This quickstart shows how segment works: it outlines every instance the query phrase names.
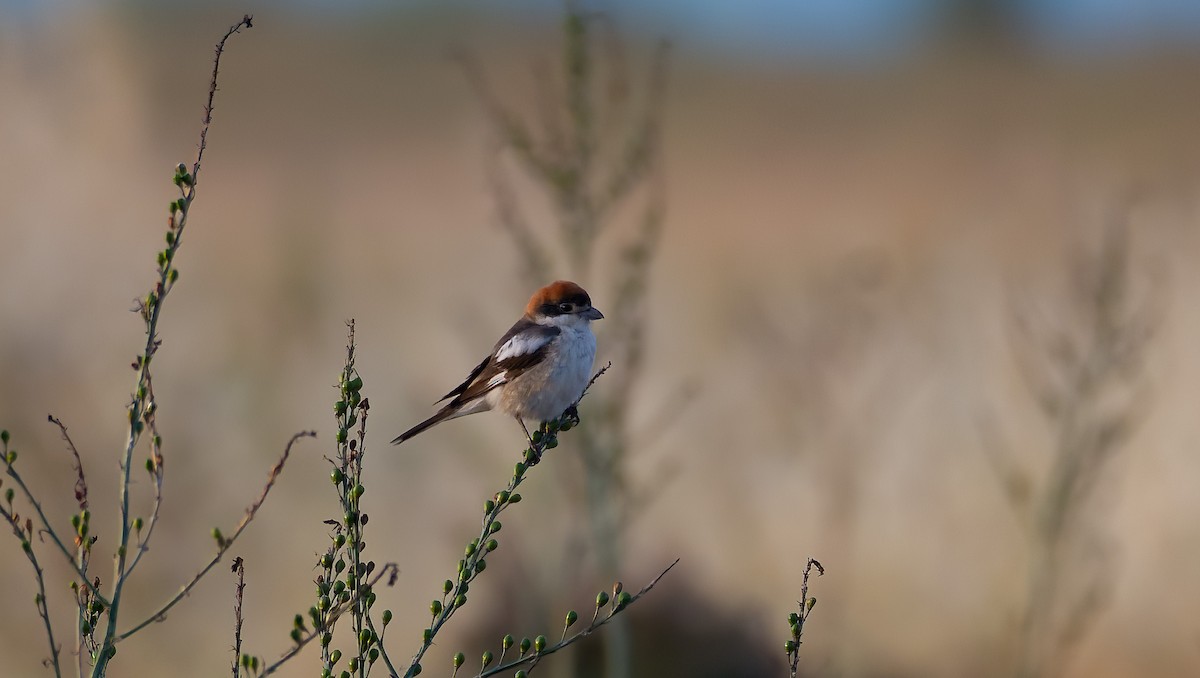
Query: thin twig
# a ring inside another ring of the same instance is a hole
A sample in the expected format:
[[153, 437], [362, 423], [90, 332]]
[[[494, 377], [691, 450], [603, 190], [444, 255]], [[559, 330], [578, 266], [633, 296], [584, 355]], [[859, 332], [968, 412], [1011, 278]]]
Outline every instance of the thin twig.
[[553, 654], [590, 635], [596, 630], [608, 623], [615, 617], [654, 588], [659, 582], [681, 559], [677, 558], [636, 594], [630, 597], [624, 605], [618, 605], [615, 597], [606, 617], [597, 619], [595, 614], [591, 623], [580, 631], [552, 646], [547, 647], [540, 652], [514, 660], [477, 674], [475, 678], [484, 678], [515, 669], [528, 663], [530, 669], [546, 656]]
[[80, 455], [75, 445], [69, 435], [66, 426], [50, 413], [48, 420], [59, 428], [62, 437], [73, 457], [73, 469], [76, 473], [75, 497], [81, 511], [88, 508], [88, 490]]
[[[33, 530], [32, 521], [27, 519], [24, 528], [19, 524], [19, 518], [13, 513], [0, 506], [0, 514], [10, 526], [14, 534], [21, 543], [22, 549], [34, 570], [37, 586], [37, 592], [35, 596], [35, 604], [44, 626], [50, 650], [50, 657], [44, 663], [53, 668], [56, 678], [61, 678], [61, 669], [59, 661], [60, 649], [55, 639], [47, 605], [44, 572], [35, 555], [32, 542]], [[7, 454], [7, 445], [3, 450]]]
[[176, 594], [154, 613], [140, 623], [115, 637], [114, 642], [120, 642], [152, 623], [164, 620], [167, 612], [191, 592], [194, 587], [213, 566], [220, 561], [254, 518], [272, 488], [291, 452], [293, 446], [300, 438], [316, 438], [315, 431], [303, 431], [293, 435], [280, 458], [270, 471], [266, 484], [259, 496], [248, 508], [232, 534], [228, 537], [222, 538], [217, 552], [212, 559], [193, 576]]

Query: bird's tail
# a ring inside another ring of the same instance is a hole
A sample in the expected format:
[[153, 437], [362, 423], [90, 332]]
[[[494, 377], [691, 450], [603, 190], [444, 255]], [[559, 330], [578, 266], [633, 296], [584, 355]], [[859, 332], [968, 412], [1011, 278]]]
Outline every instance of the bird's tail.
[[394, 445], [398, 445], [434, 426], [453, 417], [458, 414], [457, 409], [449, 406], [443, 408], [434, 415], [404, 432], [390, 442]]

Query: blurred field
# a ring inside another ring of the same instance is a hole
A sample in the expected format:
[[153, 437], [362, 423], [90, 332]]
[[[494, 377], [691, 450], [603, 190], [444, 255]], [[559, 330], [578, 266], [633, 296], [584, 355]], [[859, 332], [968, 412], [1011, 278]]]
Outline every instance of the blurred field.
[[[633, 473], [652, 498], [629, 529], [625, 583], [635, 589], [678, 555], [683, 561], [638, 614], [711, 616], [713, 625], [759, 637], [778, 664], [805, 557], [824, 562], [802, 664], [811, 676], [1000, 676], [1024, 592], [1025, 540], [981, 449], [994, 432], [1034, 473], [1044, 470], [1054, 436], [1016, 371], [1010, 328], [1014, 307], [1053, 305], [1070, 256], [1127, 204], [1135, 270], [1162, 316], [1148, 351], [1144, 418], [1101, 486], [1095, 519], [1107, 529], [1111, 600], [1069, 664], [1068, 676], [1179, 676], [1200, 674], [1200, 522], [1200, 425], [1194, 412], [1200, 393], [1200, 134], [1200, 57], [1177, 53], [1062, 61], [937, 49], [885, 68], [772, 68], [722, 62], [682, 42], [672, 70], [664, 125], [668, 211], [663, 249], [652, 278], [647, 377], [638, 393], [645, 429], [681, 382], [700, 386], [674, 425], [638, 450]], [[346, 318], [356, 317], [371, 417], [370, 556], [400, 563], [400, 583], [379, 597], [398, 614], [392, 647], [403, 657], [477, 519], [477, 503], [503, 481], [522, 441], [503, 417], [471, 417], [396, 449], [383, 447], [476, 362], [525, 301], [510, 244], [495, 222], [483, 160], [491, 142], [486, 122], [447, 49], [466, 45], [483, 57], [509, 103], [528, 101], [531, 59], [556, 56], [554, 27], [481, 15], [436, 14], [349, 18], [263, 13], [229, 48], [197, 202], [179, 263], [183, 276], [166, 309], [156, 379], [168, 474], [163, 522], [126, 613], [136, 618], [172, 592], [211, 552], [210, 527], [235, 524], [292, 431], [317, 427], [323, 439], [302, 445], [237, 553], [247, 559], [247, 647], [270, 658], [287, 648], [291, 615], [310, 606], [313, 555], [325, 545], [321, 520], [335, 512], [325, 462]], [[150, 283], [176, 162], [192, 158], [213, 39], [242, 12], [108, 8], [0, 25], [0, 425], [12, 432], [29, 480], [65, 524], [71, 509], [69, 460], [45, 414], [64, 419], [84, 454], [102, 554], [114, 539], [116, 461], [140, 324], [127, 310]], [[516, 634], [552, 630], [567, 607], [585, 608], [603, 580], [576, 591], [562, 543], [583, 528], [577, 515], [560, 509], [580, 486], [567, 437], [506, 521], [505, 569], [485, 578], [450, 638], [438, 644], [426, 667], [445, 667], [481, 615], [521, 598], [517, 571], [548, 583], [538, 600], [519, 603], [545, 620]], [[123, 644], [112, 675], [215, 675], [228, 669], [233, 577], [217, 571], [163, 623]], [[8, 536], [0, 538], [0, 651], [6, 676], [46, 675], [26, 563]], [[606, 276], [584, 282], [604, 310]], [[309, 675], [313, 665], [299, 660], [284, 675]], [[51, 589], [52, 605], [68, 601], [66, 587]], [[104, 578], [111, 565], [98, 555], [93, 569]]]

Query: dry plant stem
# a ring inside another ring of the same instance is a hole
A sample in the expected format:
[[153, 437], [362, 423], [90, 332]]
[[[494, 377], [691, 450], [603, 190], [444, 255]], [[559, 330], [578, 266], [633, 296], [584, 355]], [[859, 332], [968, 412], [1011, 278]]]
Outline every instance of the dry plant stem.
[[[273, 674], [277, 671], [286, 663], [299, 654], [300, 651], [323, 633], [323, 629], [314, 629], [300, 638], [296, 643], [273, 663], [264, 668], [257, 678]], [[382, 579], [386, 576], [393, 580], [398, 574], [398, 566], [394, 563], [385, 563], [369, 582], [372, 589]], [[331, 616], [335, 621], [347, 612], [352, 610], [357, 601], [357, 593], [345, 603], [332, 608]]]
[[56, 425], [60, 431], [62, 438], [73, 457], [73, 468], [76, 473], [75, 495], [78, 505], [81, 510], [88, 508], [88, 502], [87, 497], [88, 489], [80, 455], [74, 443], [70, 437], [66, 426], [57, 418], [50, 414], [47, 421]]
[[[146, 325], [146, 343], [135, 364], [137, 375], [133, 401], [129, 408], [129, 424], [126, 447], [121, 466], [120, 504], [121, 526], [113, 577], [114, 585], [105, 633], [92, 674], [93, 678], [104, 676], [109, 661], [115, 652], [115, 644], [119, 639], [116, 634], [122, 593], [129, 574], [127, 563], [131, 524], [129, 498], [132, 457], [144, 427], [143, 415], [153, 411], [153, 404], [147, 402], [147, 385], [149, 381], [149, 365], [160, 344], [157, 334], [157, 327], [164, 301], [178, 276], [174, 264], [174, 257], [181, 243], [191, 205], [195, 198], [197, 181], [211, 120], [221, 56], [226, 42], [230, 36], [252, 26], [251, 17], [247, 15], [229, 29], [216, 45], [208, 98], [203, 119], [197, 156], [192, 166], [190, 180], [182, 179], [179, 184], [182, 196], [179, 202], [178, 218], [172, 213], [172, 234], [168, 246], [161, 256], [158, 270], [159, 278], [154, 288], [141, 304], [140, 310]], [[120, 636], [124, 638], [159, 615]], [[169, 609], [177, 599], [162, 610]]]
[[1097, 484], [1109, 462], [1118, 455], [1147, 403], [1141, 379], [1146, 347], [1156, 324], [1154, 298], [1133, 299], [1134, 278], [1128, 251], [1129, 228], [1122, 215], [1109, 224], [1097, 251], [1076, 261], [1069, 305], [1055, 311], [1053, 322], [1035, 323], [1025, 314], [1015, 314], [1016, 357], [1031, 394], [1055, 434], [1049, 473], [1040, 487], [1001, 444], [984, 447], [1014, 512], [1022, 520], [1028, 541], [1028, 581], [1020, 624], [1014, 674], [1026, 678], [1057, 674], [1064, 669], [1073, 645], [1079, 641], [1102, 607], [1107, 558], [1090, 558], [1088, 571], [1077, 555], [1072, 561], [1072, 549], [1085, 539], [1103, 538], [1093, 512]]
[[591, 622], [584, 628], [568, 637], [564, 634], [564, 638], [557, 643], [531, 655], [495, 667], [477, 674], [475, 678], [485, 678], [512, 670], [528, 664], [528, 674], [545, 657], [560, 651], [591, 634], [614, 619], [619, 614], [654, 588], [659, 582], [681, 559], [677, 558], [653, 579], [622, 605], [617, 604], [617, 598], [613, 598], [604, 617], [599, 617], [599, 606], [594, 612]]
[[282, 455], [270, 471], [266, 484], [257, 499], [249, 506], [231, 535], [222, 539], [217, 552], [210, 561], [197, 572], [177, 593], [155, 612], [146, 619], [124, 632], [115, 636], [114, 643], [124, 640], [150, 624], [163, 620], [167, 612], [188, 595], [198, 582], [221, 560], [250, 523], [264, 502], [283, 468], [295, 443], [302, 438], [316, 438], [316, 431], [303, 431], [293, 435], [287, 444]]
[[241, 633], [243, 622], [242, 609], [245, 585], [244, 572], [244, 560], [240, 557], [235, 557], [231, 570], [237, 574], [237, 581], [234, 606], [235, 622], [234, 632], [235, 638], [232, 667], [232, 678], [239, 678], [242, 641]]

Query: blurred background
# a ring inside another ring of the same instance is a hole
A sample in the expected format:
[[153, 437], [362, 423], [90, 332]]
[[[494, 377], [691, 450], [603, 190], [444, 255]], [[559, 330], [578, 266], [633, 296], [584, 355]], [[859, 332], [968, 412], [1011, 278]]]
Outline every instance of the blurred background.
[[[502, 549], [424, 665], [438, 676], [459, 649], [473, 658], [505, 634], [556, 636], [566, 609], [584, 610], [617, 577], [634, 591], [678, 556], [682, 562], [619, 626], [538, 668], [554, 676], [784, 676], [783, 646], [808, 556], [826, 566], [809, 591], [819, 599], [803, 638], [801, 674], [813, 676], [1179, 676], [1200, 674], [1200, 455], [1200, 320], [1194, 298], [1200, 293], [1200, 4], [1171, 0], [884, 0], [581, 2], [572, 22], [559, 2], [259, 2], [247, 4], [0, 0], [0, 425], [11, 432], [27, 480], [64, 527], [74, 509], [70, 458], [46, 414], [62, 418], [79, 446], [90, 482], [97, 574], [106, 579], [117, 525], [116, 468], [142, 323], [128, 311], [151, 284], [176, 162], [192, 162], [215, 39], [245, 12], [255, 13], [254, 29], [229, 41], [197, 200], [178, 263], [183, 275], [166, 306], [155, 375], [167, 471], [162, 521], [126, 606], [124, 627], [148, 614], [212, 555], [211, 527], [233, 528], [292, 432], [315, 427], [322, 438], [300, 444], [256, 521], [230, 554], [246, 558], [245, 650], [271, 659], [286, 650], [292, 616], [312, 605], [313, 565], [338, 507], [327, 477], [346, 319], [355, 318], [370, 414], [367, 556], [399, 564], [400, 578], [379, 600], [398, 614], [387, 636], [397, 658], [415, 650], [428, 606], [477, 528], [479, 503], [505, 483], [523, 442], [503, 416], [464, 418], [395, 449], [385, 442], [432, 411], [428, 403], [457, 383], [513, 321], [538, 280], [575, 277], [609, 318], [598, 324], [602, 357], [615, 363], [582, 407], [583, 422], [530, 478], [523, 503], [506, 515]], [[234, 579], [222, 565], [161, 623], [122, 643], [112, 676], [201, 676], [229, 671]], [[7, 676], [47, 675], [28, 564], [7, 535], [0, 542], [0, 651]], [[43, 546], [60, 639], [74, 623], [66, 572]], [[312, 651], [282, 674], [315, 673]]]

